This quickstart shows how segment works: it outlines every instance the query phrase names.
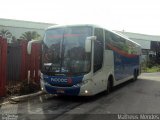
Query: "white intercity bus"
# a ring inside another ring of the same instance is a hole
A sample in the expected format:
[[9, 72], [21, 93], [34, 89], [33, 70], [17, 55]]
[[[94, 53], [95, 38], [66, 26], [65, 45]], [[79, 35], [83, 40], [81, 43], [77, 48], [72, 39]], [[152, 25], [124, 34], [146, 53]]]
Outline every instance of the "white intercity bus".
[[132, 79], [136, 80], [141, 71], [140, 66], [141, 46], [124, 36], [116, 33], [112, 31], [106, 29], [95, 25], [67, 25], [63, 26], [57, 26], [49, 27], [45, 32], [44, 38], [42, 44], [42, 58], [41, 81], [41, 86], [42, 90], [48, 93], [53, 94], [67, 95], [82, 96], [90, 96], [94, 95], [103, 91], [110, 92], [113, 87], [126, 81]]

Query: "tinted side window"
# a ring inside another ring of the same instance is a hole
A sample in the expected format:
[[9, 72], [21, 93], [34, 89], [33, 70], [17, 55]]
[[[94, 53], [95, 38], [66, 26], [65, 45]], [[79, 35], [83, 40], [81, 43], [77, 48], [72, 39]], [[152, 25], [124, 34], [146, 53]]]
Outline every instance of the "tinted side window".
[[137, 50], [136, 45], [132, 42], [128, 40], [126, 40], [126, 39], [122, 37], [107, 31], [105, 31], [105, 49], [109, 49], [110, 51], [111, 47], [112, 47], [116, 48], [120, 50], [124, 51], [129, 54], [137, 54]]
[[109, 31], [105, 31], [105, 49], [109, 49], [110, 50], [109, 46], [111, 39]]
[[94, 72], [95, 72], [100, 69], [102, 68], [103, 58], [103, 47], [104, 49], [103, 45], [104, 47], [103, 43], [104, 44], [103, 40], [104, 42], [103, 29], [97, 28], [95, 30], [95, 35], [97, 38], [96, 42], [95, 40], [94, 43]]
[[119, 36], [112, 33], [110, 33], [111, 37], [111, 41], [113, 46], [119, 49], [123, 50], [125, 45], [125, 40]]
[[134, 43], [130, 41], [126, 41], [128, 52], [128, 54], [137, 54], [138, 52], [138, 50], [136, 44], [134, 44]]

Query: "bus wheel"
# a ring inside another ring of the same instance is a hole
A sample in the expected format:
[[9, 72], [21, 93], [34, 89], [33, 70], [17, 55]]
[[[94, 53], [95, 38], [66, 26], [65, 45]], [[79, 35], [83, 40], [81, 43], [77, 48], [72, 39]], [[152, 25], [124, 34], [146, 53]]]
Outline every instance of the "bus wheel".
[[113, 80], [109, 79], [107, 85], [106, 95], [107, 94], [109, 94], [112, 90], [112, 81]]
[[136, 69], [135, 71], [134, 69], [133, 81], [136, 81], [138, 76]]

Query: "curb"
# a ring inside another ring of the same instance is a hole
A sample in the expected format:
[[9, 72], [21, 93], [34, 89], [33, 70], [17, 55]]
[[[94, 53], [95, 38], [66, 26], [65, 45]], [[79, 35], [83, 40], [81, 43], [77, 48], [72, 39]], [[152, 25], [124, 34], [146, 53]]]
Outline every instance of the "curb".
[[25, 95], [13, 97], [8, 99], [8, 101], [1, 103], [0, 102], [0, 106], [3, 105], [13, 102], [15, 102], [15, 103], [25, 99], [28, 98], [26, 99], [38, 96], [45, 94], [47, 94], [42, 91], [39, 91], [39, 92]]
[[26, 98], [29, 98], [41, 95], [46, 94], [44, 92], [40, 91], [39, 92], [31, 94], [19, 96], [11, 98], [9, 99], [14, 100], [22, 100]]

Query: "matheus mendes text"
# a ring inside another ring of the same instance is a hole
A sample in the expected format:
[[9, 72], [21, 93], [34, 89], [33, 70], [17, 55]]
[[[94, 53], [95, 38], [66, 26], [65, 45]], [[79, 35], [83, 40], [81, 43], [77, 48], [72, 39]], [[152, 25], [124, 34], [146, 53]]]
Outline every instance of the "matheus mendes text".
[[118, 119], [121, 120], [160, 120], [160, 115], [156, 114], [118, 114]]

